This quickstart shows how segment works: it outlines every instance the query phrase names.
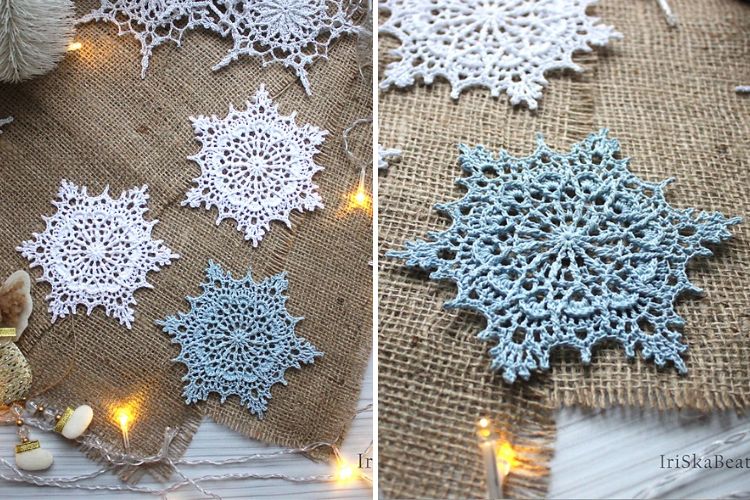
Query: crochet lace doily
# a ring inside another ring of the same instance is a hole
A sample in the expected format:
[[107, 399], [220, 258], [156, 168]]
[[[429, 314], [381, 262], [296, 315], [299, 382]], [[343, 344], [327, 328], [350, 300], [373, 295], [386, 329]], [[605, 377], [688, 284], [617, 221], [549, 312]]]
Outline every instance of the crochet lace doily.
[[320, 58], [326, 58], [329, 46], [337, 37], [358, 31], [352, 19], [359, 7], [359, 2], [348, 0], [169, 0], [157, 2], [147, 2], [143, 0], [101, 0], [101, 6], [80, 19], [79, 23], [94, 21], [107, 21], [117, 24], [120, 35], [130, 33], [140, 41], [142, 58], [142, 77], [145, 77], [153, 49], [166, 42], [173, 42], [179, 46], [186, 31], [200, 27], [213, 31], [223, 37], [232, 37], [233, 46], [228, 53], [213, 69], [222, 68], [243, 55], [260, 57], [264, 66], [277, 62], [294, 70], [309, 95], [311, 91], [306, 68]]
[[320, 58], [327, 58], [328, 47], [336, 39], [345, 34], [353, 33], [358, 29], [351, 20], [359, 2], [344, 0], [257, 0], [248, 2], [244, 1], [232, 1], [226, 3], [225, 23], [233, 40], [233, 46], [228, 53], [213, 69], [220, 69], [243, 55], [260, 57], [264, 66], [277, 62], [294, 70], [309, 95], [311, 91], [306, 68]]
[[116, 200], [109, 196], [108, 187], [98, 196], [88, 196], [87, 188], [62, 180], [57, 201], [52, 201], [58, 212], [50, 217], [44, 217], [46, 228], [41, 234], [34, 233], [32, 239], [21, 244], [17, 249], [35, 267], [43, 267], [41, 280], [51, 284], [51, 292], [47, 297], [53, 322], [70, 314], [75, 314], [77, 306], [84, 305], [89, 315], [96, 306], [103, 306], [107, 315], [114, 317], [130, 329], [134, 318], [132, 305], [136, 303], [134, 293], [137, 289], [153, 287], [146, 281], [148, 271], [157, 271], [179, 256], [166, 247], [161, 240], [153, 240], [151, 234], [156, 221], [145, 221], [148, 199], [147, 186], [132, 189], [122, 193]]
[[323, 168], [312, 161], [327, 132], [309, 124], [298, 126], [295, 122], [296, 113], [282, 117], [263, 86], [246, 104], [247, 110], [235, 110], [230, 104], [229, 113], [225, 118], [199, 116], [191, 119], [197, 140], [203, 145], [199, 153], [188, 158], [201, 165], [201, 175], [192, 181], [197, 185], [189, 190], [183, 205], [218, 209], [217, 225], [223, 220], [229, 218], [236, 220], [238, 228], [254, 246], [258, 245], [274, 220], [281, 221], [291, 228], [290, 215], [293, 210], [308, 211], [324, 207], [312, 177]]
[[378, 144], [378, 170], [386, 170], [389, 166], [389, 162], [395, 160], [400, 159], [402, 153], [401, 150], [393, 148], [384, 148], [382, 145]]
[[500, 371], [507, 382], [512, 383], [519, 376], [527, 380], [533, 371], [549, 369], [550, 350], [564, 345], [579, 350], [583, 364], [589, 364], [593, 345], [609, 339], [620, 342], [629, 358], [639, 349], [643, 357], [663, 366], [670, 360], [679, 372], [686, 373], [680, 329], [684, 322], [674, 309], [674, 302], [683, 292], [701, 292], [689, 282], [685, 267], [692, 257], [713, 255], [705, 243], [718, 243], [731, 237], [728, 227], [741, 221], [721, 214], [674, 208], [667, 203], [663, 191], [671, 180], [655, 183], [642, 181], [628, 170], [628, 159], [620, 159], [618, 142], [602, 131], [573, 146], [568, 154], [550, 150], [541, 139], [534, 155], [516, 159], [503, 150], [497, 158], [481, 147], [473, 149], [461, 145], [460, 164], [468, 175], [456, 182], [468, 190], [462, 199], [435, 206], [454, 220], [447, 230], [429, 233], [427, 241], [408, 242], [404, 251], [391, 251], [387, 255], [406, 260], [406, 265], [432, 270], [431, 278], [456, 282], [458, 293], [445, 307], [475, 310], [487, 317], [487, 327], [477, 336], [496, 345], [489, 349], [492, 369]]
[[220, 12], [217, 7], [222, 1], [170, 0], [155, 1], [135, 0], [100, 0], [100, 6], [78, 20], [79, 24], [95, 21], [106, 21], [118, 25], [118, 35], [132, 34], [141, 44], [141, 77], [145, 78], [153, 49], [167, 42], [172, 42], [179, 46], [186, 32], [200, 26], [211, 29], [217, 29], [216, 19]]
[[597, 0], [380, 0], [380, 7], [391, 15], [380, 27], [380, 32], [397, 37], [402, 45], [390, 52], [399, 59], [388, 64], [380, 88], [412, 86], [418, 79], [430, 85], [437, 76], [447, 79], [452, 87], [451, 96], [456, 99], [464, 89], [477, 86], [489, 88], [492, 96], [497, 97], [504, 91], [509, 95], [511, 104], [525, 103], [531, 109], [535, 109], [547, 82], [545, 75], [548, 71], [565, 69], [582, 70], [571, 60], [575, 51], [590, 51], [592, 46], [604, 46], [609, 40], [622, 37], [612, 27], [598, 24], [598, 19], [586, 15], [586, 8]]
[[159, 323], [172, 338], [172, 342], [181, 345], [181, 352], [174, 361], [182, 363], [187, 367], [183, 394], [188, 404], [207, 399], [210, 393], [219, 394], [222, 404], [231, 395], [238, 395], [241, 403], [261, 419], [271, 398], [270, 388], [277, 383], [288, 384], [283, 375], [290, 368], [301, 369], [301, 363], [313, 363], [315, 357], [322, 356], [309, 341], [295, 334], [295, 325], [304, 318], [292, 317], [286, 309], [287, 296], [282, 295], [288, 284], [284, 272], [256, 283], [249, 272], [244, 278], [237, 280], [215, 263], [209, 262], [206, 282], [202, 284], [203, 294], [196, 298], [187, 297], [192, 309], [187, 313], [179, 313]]

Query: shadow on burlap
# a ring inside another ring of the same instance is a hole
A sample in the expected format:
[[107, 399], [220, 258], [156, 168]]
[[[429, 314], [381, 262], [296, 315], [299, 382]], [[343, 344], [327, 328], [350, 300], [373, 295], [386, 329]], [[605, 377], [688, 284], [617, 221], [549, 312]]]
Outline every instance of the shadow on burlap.
[[[130, 331], [98, 309], [88, 318], [82, 313], [51, 325], [44, 298], [50, 289], [46, 283], [33, 286], [35, 313], [19, 345], [32, 362], [36, 391], [63, 379], [40, 398], [56, 406], [90, 404], [96, 415], [90, 431], [118, 449], [121, 435], [112, 420], [111, 407], [132, 402], [138, 411], [130, 436], [134, 454], [155, 454], [161, 446], [167, 425], [181, 429], [172, 449], [174, 458], [183, 454], [204, 414], [248, 436], [284, 446], [298, 447], [314, 442], [343, 438], [355, 414], [362, 377], [371, 351], [372, 227], [369, 215], [361, 211], [345, 212], [346, 198], [358, 181], [358, 171], [342, 150], [341, 133], [353, 120], [372, 115], [371, 92], [358, 73], [356, 39], [351, 36], [333, 44], [329, 61], [319, 62], [310, 71], [313, 95], [307, 97], [294, 74], [275, 64], [262, 70], [256, 59], [244, 58], [216, 74], [210, 70], [232, 43], [201, 30], [188, 33], [180, 50], [172, 45], [156, 48], [146, 80], [141, 80], [138, 44], [131, 36], [117, 37], [115, 25], [96, 23], [80, 27], [76, 39], [84, 44], [80, 52], [69, 54], [54, 73], [21, 85], [0, 87], [0, 116], [14, 115], [15, 121], [0, 135], [0, 194], [5, 201], [0, 210], [0, 254], [5, 264], [3, 275], [29, 266], [14, 247], [45, 228], [41, 217], [55, 212], [52, 206], [61, 178], [86, 186], [96, 195], [108, 184], [112, 194], [148, 183], [150, 198], [148, 217], [158, 219], [153, 238], [161, 239], [182, 258], [148, 277], [154, 289], [136, 291], [135, 321]], [[287, 372], [288, 386], [276, 385], [264, 420], [258, 420], [232, 396], [223, 406], [213, 396], [207, 404], [186, 405], [181, 395], [185, 366], [171, 362], [180, 350], [154, 322], [189, 307], [184, 297], [198, 295], [209, 258], [242, 277], [250, 265], [257, 280], [285, 270], [290, 281], [287, 306], [292, 315], [305, 317], [296, 331], [326, 354], [312, 365]], [[292, 230], [277, 222], [255, 250], [231, 220], [215, 226], [216, 213], [179, 206], [200, 168], [185, 158], [199, 150], [188, 116], [199, 114], [225, 116], [230, 103], [241, 109], [263, 82], [284, 115], [297, 111], [298, 124], [311, 123], [330, 132], [316, 161], [326, 168], [315, 176], [326, 208], [292, 216]], [[365, 127], [350, 136], [357, 156], [371, 156], [371, 129]]]
[[[680, 377], [672, 367], [660, 371], [651, 362], [627, 361], [619, 346], [603, 346], [596, 350], [591, 367], [582, 367], [577, 353], [558, 351], [553, 356], [550, 373], [533, 376], [531, 382], [520, 381], [511, 387], [489, 371], [488, 346], [475, 337], [484, 326], [484, 318], [464, 310], [444, 311], [442, 304], [455, 296], [455, 285], [430, 281], [427, 274], [407, 269], [401, 261], [384, 258], [384, 253], [433, 230], [448, 228], [450, 220], [434, 211], [433, 204], [461, 198], [464, 191], [452, 182], [462, 174], [457, 162], [458, 143], [482, 144], [494, 151], [504, 148], [517, 156], [533, 153], [537, 131], [543, 133], [548, 146], [563, 150], [604, 126], [621, 141], [624, 154], [632, 158], [631, 171], [650, 181], [677, 177], [667, 194], [673, 205], [721, 211], [750, 219], [747, 182], [750, 99], [736, 95], [733, 86], [750, 81], [748, 61], [748, 5], [731, 0], [672, 2], [683, 26], [675, 32], [667, 27], [656, 2], [615, 0], [596, 5], [591, 12], [626, 35], [607, 48], [573, 58], [587, 70], [584, 74], [558, 73], [552, 76], [537, 113], [509, 106], [505, 98], [491, 99], [486, 89], [472, 89], [453, 102], [447, 82], [380, 94], [380, 144], [402, 149], [404, 157], [379, 178], [379, 466], [382, 492], [389, 498], [430, 497], [484, 497], [483, 468], [472, 429], [478, 416], [489, 415], [501, 423], [515, 445], [535, 451], [537, 471], [526, 475], [523, 466], [509, 476], [508, 496], [542, 496], [548, 491], [546, 474], [555, 438], [554, 409], [563, 404], [594, 406], [633, 404], [663, 408], [744, 408], [750, 388], [750, 340], [747, 335], [749, 242], [747, 224], [733, 228], [735, 237], [711, 258], [697, 260], [689, 272], [693, 282], [707, 291], [702, 299], [684, 297], [677, 308], [687, 321], [684, 341], [689, 345], [688, 376]], [[387, 50], [398, 43], [385, 35], [380, 40], [380, 70], [390, 59]]]

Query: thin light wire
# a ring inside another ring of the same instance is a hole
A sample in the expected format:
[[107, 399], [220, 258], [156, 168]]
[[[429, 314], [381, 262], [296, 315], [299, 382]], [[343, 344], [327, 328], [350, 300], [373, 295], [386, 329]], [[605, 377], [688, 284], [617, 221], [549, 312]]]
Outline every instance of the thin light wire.
[[667, 0], [657, 0], [660, 7], [666, 19], [667, 24], [671, 27], [676, 27], [678, 24], [678, 20], [674, 13], [669, 5]]
[[[201, 476], [197, 478], [189, 478], [177, 465], [223, 465], [248, 463], [255, 460], [272, 458], [295, 453], [305, 453], [320, 447], [330, 446], [337, 454], [338, 450], [334, 443], [322, 442], [311, 444], [301, 448], [280, 450], [276, 452], [250, 455], [223, 460], [174, 460], [168, 457], [170, 447], [179, 430], [167, 427], [161, 450], [155, 455], [140, 457], [111, 450], [97, 437], [91, 436], [81, 442], [83, 449], [97, 449], [108, 463], [108, 466], [87, 474], [65, 477], [42, 477], [24, 472], [4, 459], [0, 459], [0, 463], [10, 470], [14, 475], [0, 474], [0, 479], [15, 482], [22, 482], [39, 486], [55, 487], [65, 489], [77, 489], [93, 491], [103, 490], [108, 491], [124, 491], [157, 495], [163, 495], [186, 486], [192, 486], [206, 496], [212, 498], [221, 498], [199, 485], [205, 481], [219, 481], [237, 479], [280, 479], [292, 482], [317, 482], [332, 481], [336, 479], [331, 475], [307, 476], [290, 476], [282, 474], [252, 474], [248, 473]], [[125, 466], [135, 467], [166, 462], [183, 480], [161, 489], [126, 485], [91, 485], [78, 483], [96, 478], [111, 470], [112, 467]], [[49, 428], [46, 422], [31, 418], [29, 424], [38, 428]], [[359, 474], [368, 482], [368, 478], [363, 474]]]
[[[190, 479], [177, 465], [220, 465], [247, 463], [254, 460], [271, 458], [294, 453], [304, 453], [322, 446], [330, 446], [338, 458], [340, 452], [334, 443], [315, 443], [302, 448], [282, 450], [277, 452], [251, 455], [218, 461], [208, 460], [173, 460], [168, 457], [169, 447], [177, 433], [176, 429], [168, 428], [165, 433], [165, 440], [159, 453], [151, 456], [141, 457], [111, 451], [106, 448], [98, 438], [93, 438], [83, 442], [84, 448], [98, 448], [104, 458], [109, 462], [109, 466], [87, 474], [65, 477], [43, 477], [24, 472], [4, 459], [0, 459], [0, 463], [10, 470], [14, 475], [0, 473], [0, 479], [15, 482], [22, 482], [35, 485], [68, 489], [78, 489], [92, 491], [124, 491], [157, 495], [161, 496], [187, 486], [192, 486], [208, 497], [219, 498], [218, 496], [202, 487], [199, 483], [230, 480], [251, 479], [257, 480], [279, 479], [297, 483], [335, 482], [335, 476], [331, 475], [292, 476], [278, 473], [263, 474], [245, 473], [234, 473], [218, 475], [208, 475]], [[160, 489], [127, 485], [101, 485], [79, 484], [83, 481], [90, 480], [102, 475], [117, 466], [141, 466], [159, 462], [168, 464], [183, 480]], [[372, 485], [371, 479], [360, 472], [359, 477]]]
[[356, 32], [358, 39], [358, 68], [361, 79], [367, 84], [371, 83], [372, 73], [372, 21], [372, 9], [368, 8], [367, 14], [362, 24], [358, 27]]
[[[331, 482], [335, 481], [335, 476], [329, 475], [291, 476], [275, 473], [264, 474], [244, 473], [236, 473], [217, 475], [206, 475], [191, 479], [187, 478], [161, 489], [124, 484], [120, 485], [101, 485], [77, 484], [91, 475], [58, 478], [47, 478], [27, 473], [22, 471], [4, 459], [0, 458], [0, 463], [12, 471], [15, 477], [4, 473], [0, 474], [0, 478], [12, 482], [21, 482], [38, 486], [54, 487], [64, 489], [76, 489], [92, 491], [125, 491], [150, 494], [160, 496], [176, 491], [188, 485], [196, 486], [200, 483], [217, 481], [251, 479], [260, 480], [279, 479], [296, 483], [312, 483]], [[215, 494], [206, 492], [199, 485], [198, 487], [204, 494], [218, 498]], [[177, 473], [185, 477], [178, 468]]]
[[201, 486], [198, 482], [190, 478], [181, 471], [178, 467], [174, 466], [174, 464], [171, 459], [169, 462], [175, 472], [197, 490], [206, 496], [210, 498], [222, 500], [220, 496], [214, 493], [209, 491]]
[[371, 403], [365, 406], [358, 409], [357, 408], [356, 415], [358, 415], [365, 412], [371, 411], [373, 408], [373, 404]]
[[357, 119], [343, 131], [342, 138], [343, 150], [352, 163], [356, 165], [360, 168], [360, 172], [365, 172], [370, 162], [366, 162], [362, 161], [354, 155], [350, 148], [349, 141], [349, 134], [357, 127], [364, 124], [372, 123], [373, 119], [371, 115], [369, 117]]
[[36, 392], [36, 394], [28, 397], [27, 399], [33, 399], [45, 393], [62, 384], [71, 374], [77, 366], [77, 356], [78, 348], [75, 325], [75, 321], [72, 316], [70, 320], [72, 327], [70, 331], [70, 337], [72, 340], [73, 347], [71, 357], [63, 375], [51, 384], [48, 385], [41, 390]]
[[[357, 63], [360, 76], [368, 91], [370, 86], [372, 75], [372, 6], [371, 2], [360, 2], [365, 5], [366, 10], [364, 18], [361, 25], [356, 29], [357, 43]], [[349, 143], [349, 135], [353, 129], [360, 125], [373, 122], [373, 116], [368, 116], [370, 117], [357, 119], [348, 127], [342, 133], [342, 139], [343, 149], [347, 157], [359, 170], [358, 187], [363, 190], [366, 182], [367, 168], [371, 161], [361, 161], [351, 150]]]
[[[165, 437], [160, 451], [156, 454], [142, 457], [110, 449], [102, 440], [95, 436], [90, 436], [80, 442], [84, 451], [95, 450], [99, 452], [104, 460], [111, 466], [141, 466], [164, 462], [169, 460], [175, 465], [184, 465], [188, 466], [199, 465], [219, 465], [242, 464], [257, 460], [271, 459], [287, 455], [307, 453], [316, 449], [324, 447], [335, 448], [335, 442], [318, 442], [309, 444], [303, 447], [286, 449], [274, 452], [256, 454], [219, 460], [199, 459], [186, 459], [170, 460], [168, 455], [172, 442], [178, 433], [179, 429], [167, 428], [165, 432]], [[37, 423], [33, 420], [32, 424]]]
[[185, 459], [181, 459], [174, 462], [178, 465], [214, 465], [218, 466], [225, 465], [242, 464], [250, 461], [277, 458], [283, 456], [295, 454], [303, 454], [318, 448], [325, 447], [332, 447], [333, 443], [321, 442], [298, 449], [288, 449], [270, 453], [262, 454], [262, 453], [220, 460], [200, 459], [191, 460]]
[[[278, 479], [296, 483], [336, 482], [336, 476], [329, 474], [324, 475], [294, 476], [276, 473], [263, 474], [245, 473], [233, 473], [217, 475], [207, 475], [194, 478], [188, 477], [178, 466], [209, 465], [218, 466], [249, 463], [256, 460], [264, 460], [292, 454], [303, 454], [322, 447], [330, 447], [337, 460], [341, 460], [341, 453], [336, 443], [341, 436], [330, 442], [320, 442], [312, 443], [300, 448], [293, 448], [220, 460], [198, 459], [170, 459], [169, 452], [171, 445], [180, 429], [167, 427], [162, 446], [157, 454], [148, 456], [140, 457], [110, 449], [100, 438], [90, 435], [79, 441], [84, 451], [96, 449], [108, 464], [107, 466], [86, 474], [62, 477], [42, 477], [22, 471], [6, 460], [0, 458], [0, 464], [10, 470], [11, 474], [0, 472], [0, 478], [12, 482], [21, 482], [38, 486], [91, 491], [115, 491], [141, 493], [161, 496], [188, 486], [192, 486], [208, 498], [221, 498], [204, 487], [199, 483], [249, 479], [256, 480]], [[114, 467], [124, 466], [137, 467], [156, 463], [164, 463], [170, 466], [182, 480], [160, 489], [125, 484], [117, 485], [96, 485], [79, 483], [94, 479], [108, 472]], [[28, 424], [39, 429], [46, 430], [51, 429], [50, 423], [34, 417], [27, 419]], [[360, 470], [357, 476], [371, 486], [373, 480]], [[372, 410], [373, 405], [369, 404], [356, 410], [356, 415]]]

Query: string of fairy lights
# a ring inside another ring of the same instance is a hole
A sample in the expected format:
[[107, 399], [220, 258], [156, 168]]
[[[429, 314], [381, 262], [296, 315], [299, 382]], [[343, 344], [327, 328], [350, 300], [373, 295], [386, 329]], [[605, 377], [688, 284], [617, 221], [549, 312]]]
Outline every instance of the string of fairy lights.
[[[289, 448], [276, 451], [222, 459], [173, 459], [170, 455], [171, 447], [179, 432], [178, 428], [166, 428], [162, 445], [158, 453], [146, 457], [129, 452], [129, 431], [136, 422], [136, 413], [132, 404], [114, 409], [112, 421], [120, 430], [125, 451], [110, 445], [92, 433], [88, 433], [76, 441], [83, 451], [95, 451], [107, 465], [92, 472], [71, 476], [44, 476], [21, 469], [4, 458], [0, 458], [0, 465], [7, 470], [0, 473], [0, 479], [11, 482], [18, 482], [40, 486], [89, 491], [103, 491], [141, 493], [162, 496], [189, 486], [194, 488], [208, 498], [221, 498], [204, 487], [204, 483], [214, 483], [233, 480], [269, 480], [276, 479], [294, 483], [334, 483], [338, 485], [349, 485], [356, 481], [362, 481], [371, 487], [373, 479], [361, 469], [354, 467], [345, 457], [338, 445], [341, 435], [334, 440], [316, 442], [297, 448]], [[183, 471], [183, 467], [200, 466], [212, 466], [221, 467], [229, 465], [251, 464], [291, 455], [305, 455], [317, 449], [330, 449], [334, 457], [334, 472], [327, 474], [300, 476], [277, 473], [266, 473], [236, 472], [190, 477]], [[168, 466], [178, 478], [158, 488], [123, 483], [114, 485], [90, 483], [95, 479], [119, 467], [139, 467], [159, 464]], [[54, 431], [57, 424], [35, 412], [23, 420], [25, 424], [43, 431]], [[373, 405], [369, 404], [357, 410], [356, 415], [372, 411]], [[39, 403], [29, 402], [33, 407], [40, 407]]]
[[373, 119], [371, 115], [369, 117], [357, 119], [342, 132], [342, 141], [343, 149], [349, 160], [359, 168], [359, 176], [357, 185], [353, 192], [349, 194], [349, 202], [350, 208], [357, 208], [371, 212], [372, 202], [372, 198], [368, 191], [366, 181], [367, 176], [368, 162], [361, 160], [355, 155], [350, 146], [349, 136], [356, 127], [367, 124], [372, 123]]
[[483, 417], [476, 422], [476, 434], [479, 448], [483, 461], [488, 499], [492, 500], [504, 498], [504, 488], [505, 480], [516, 460], [516, 453], [509, 441], [503, 439], [489, 418]]

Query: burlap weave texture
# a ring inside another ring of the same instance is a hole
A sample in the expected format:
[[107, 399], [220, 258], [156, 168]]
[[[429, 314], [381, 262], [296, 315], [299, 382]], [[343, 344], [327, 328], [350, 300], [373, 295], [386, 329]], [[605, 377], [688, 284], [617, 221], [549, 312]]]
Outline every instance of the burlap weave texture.
[[[747, 272], [750, 256], [747, 222], [734, 228], [734, 239], [718, 248], [714, 257], [696, 260], [689, 270], [692, 281], [706, 291], [702, 298], [683, 297], [677, 310], [687, 321], [683, 337], [688, 346], [688, 376], [679, 376], [671, 366], [661, 370], [643, 360], [627, 361], [620, 346], [606, 344], [595, 350], [592, 366], [582, 367], [577, 352], [555, 351], [550, 372], [509, 387], [489, 372], [488, 346], [475, 338], [485, 320], [467, 311], [444, 311], [441, 304], [455, 296], [455, 285], [430, 281], [426, 274], [408, 270], [401, 261], [386, 259], [383, 254], [431, 231], [447, 228], [451, 221], [433, 210], [433, 204], [461, 198], [463, 191], [452, 183], [459, 176], [457, 143], [482, 144], [494, 151], [505, 148], [517, 156], [533, 153], [535, 133], [541, 132], [551, 147], [563, 150], [604, 126], [621, 142], [624, 155], [632, 157], [631, 170], [649, 182], [675, 176], [667, 197], [674, 206], [722, 211], [729, 216], [750, 216], [750, 185], [746, 173], [750, 164], [750, 100], [734, 93], [734, 86], [750, 81], [750, 5], [736, 0], [670, 1], [682, 24], [676, 30], [668, 28], [656, 3], [604, 0], [590, 10], [625, 36], [601, 50], [573, 58], [587, 70], [584, 74], [553, 73], [537, 112], [510, 107], [505, 98], [491, 99], [486, 89], [472, 89], [453, 102], [447, 82], [380, 94], [380, 144], [401, 149], [404, 157], [379, 178], [379, 315], [380, 483], [387, 497], [478, 497], [484, 495], [480, 457], [473, 443], [472, 424], [483, 413], [505, 420], [511, 438], [532, 429], [536, 448], [550, 451], [554, 438], [553, 409], [565, 403], [597, 407], [622, 404], [667, 408], [746, 408], [750, 391], [750, 315]], [[546, 492], [545, 479], [535, 478], [524, 491], [510, 489], [510, 496]], [[390, 60], [387, 50], [398, 42], [381, 37], [379, 68]]]
[[[50, 285], [34, 285], [35, 310], [30, 327], [19, 345], [31, 358], [38, 390], [64, 373], [74, 352], [69, 339], [75, 334], [77, 349], [73, 371], [43, 398], [56, 405], [89, 403], [96, 411], [92, 431], [117, 447], [121, 439], [108, 411], [112, 405], [133, 401], [138, 413], [130, 436], [135, 453], [152, 454], [161, 446], [165, 426], [181, 427], [173, 452], [181, 455], [204, 414], [246, 435], [285, 446], [301, 446], [311, 442], [334, 440], [344, 435], [354, 415], [362, 378], [371, 349], [372, 271], [370, 265], [373, 231], [369, 215], [362, 210], [346, 211], [347, 196], [357, 184], [358, 170], [342, 151], [341, 132], [355, 120], [372, 114], [371, 91], [358, 72], [356, 39], [350, 36], [333, 44], [329, 60], [314, 65], [310, 71], [313, 95], [307, 96], [293, 73], [277, 65], [263, 69], [257, 60], [246, 58], [217, 73], [210, 70], [232, 43], [200, 30], [187, 34], [182, 47], [162, 46], [155, 50], [146, 80], [141, 80], [137, 41], [128, 36], [118, 37], [116, 26], [97, 22], [80, 27], [76, 39], [84, 44], [79, 52], [71, 53], [54, 73], [21, 85], [0, 87], [0, 116], [13, 115], [16, 121], [0, 137], [0, 193], [5, 202], [0, 210], [1, 253], [6, 273], [29, 266], [13, 248], [44, 227], [41, 217], [55, 210], [50, 203], [62, 177], [87, 187], [96, 195], [108, 184], [113, 195], [133, 186], [149, 184], [151, 217], [160, 220], [153, 233], [182, 257], [148, 279], [154, 289], [137, 291], [133, 330], [126, 330], [98, 309], [89, 317], [80, 314], [51, 326], [44, 299]], [[214, 401], [187, 407], [181, 395], [184, 366], [170, 362], [179, 350], [154, 321], [190, 308], [184, 297], [197, 294], [209, 258], [240, 276], [251, 266], [257, 280], [285, 270], [290, 281], [288, 308], [295, 316], [305, 316], [297, 331], [325, 353], [315, 364], [287, 372], [288, 386], [276, 385], [266, 418], [259, 420], [232, 398], [223, 406]], [[200, 149], [187, 118], [192, 115], [226, 115], [230, 102], [240, 109], [263, 83], [284, 115], [297, 111], [297, 123], [311, 123], [330, 132], [316, 161], [326, 168], [315, 176], [326, 208], [292, 216], [292, 230], [277, 222], [255, 250], [230, 220], [215, 226], [216, 213], [179, 206], [200, 167], [186, 158]], [[354, 153], [367, 159], [371, 154], [371, 129], [352, 134]], [[94, 6], [94, 2], [79, 2], [79, 14]]]
[[[515, 469], [509, 478], [506, 491], [509, 496], [538, 497], [546, 494], [548, 467], [555, 437], [552, 405], [544, 387], [518, 384], [509, 390], [500, 377], [489, 371], [485, 345], [474, 337], [482, 328], [482, 319], [465, 311], [444, 311], [442, 304], [454, 296], [453, 285], [429, 281], [427, 274], [408, 270], [400, 262], [383, 257], [386, 250], [400, 248], [403, 242], [447, 226], [448, 221], [432, 209], [433, 204], [460, 197], [461, 191], [452, 181], [461, 174], [457, 165], [458, 143], [482, 144], [495, 149], [505, 145], [517, 153], [533, 146], [535, 133], [542, 130], [553, 145], [584, 136], [591, 128], [591, 74], [556, 79], [535, 116], [524, 109], [511, 109], [506, 103], [490, 98], [485, 90], [466, 91], [456, 103], [449, 98], [450, 87], [441, 82], [436, 85], [380, 94], [380, 144], [401, 149], [404, 157], [379, 178], [379, 310], [378, 341], [379, 454], [380, 488], [387, 498], [480, 498], [486, 496], [483, 467], [473, 428], [479, 417], [488, 416], [498, 423], [516, 448], [528, 453], [525, 465]], [[380, 40], [380, 70], [389, 59], [384, 55], [394, 41], [383, 36]], [[595, 56], [587, 55], [577, 60], [588, 67], [595, 62]]]
[[[648, 181], [676, 178], [667, 190], [668, 200], [675, 206], [722, 212], [729, 216], [742, 216], [745, 222], [733, 228], [734, 238], [715, 248], [715, 256], [693, 260], [687, 271], [693, 283], [705, 291], [701, 297], [684, 296], [678, 303], [677, 311], [686, 321], [683, 340], [689, 347], [685, 357], [689, 373], [681, 377], [671, 365], [662, 370], [643, 360], [627, 361], [618, 345], [599, 350], [590, 367], [582, 368], [575, 354], [561, 354], [549, 378], [554, 403], [602, 407], [613, 404], [646, 406], [655, 408], [742, 409], [750, 404], [750, 269], [750, 181], [747, 174], [750, 163], [750, 99], [734, 92], [734, 87], [750, 80], [750, 3], [732, 0], [684, 0], [670, 2], [680, 21], [679, 29], [668, 29], [658, 22], [660, 13], [656, 5], [634, 6], [632, 2], [618, 1], [602, 2], [597, 15], [614, 23], [626, 38], [613, 46], [607, 57], [600, 58], [593, 77], [594, 129], [606, 126], [621, 143], [624, 156], [631, 157], [631, 170]], [[548, 385], [546, 376], [539, 381]]]

